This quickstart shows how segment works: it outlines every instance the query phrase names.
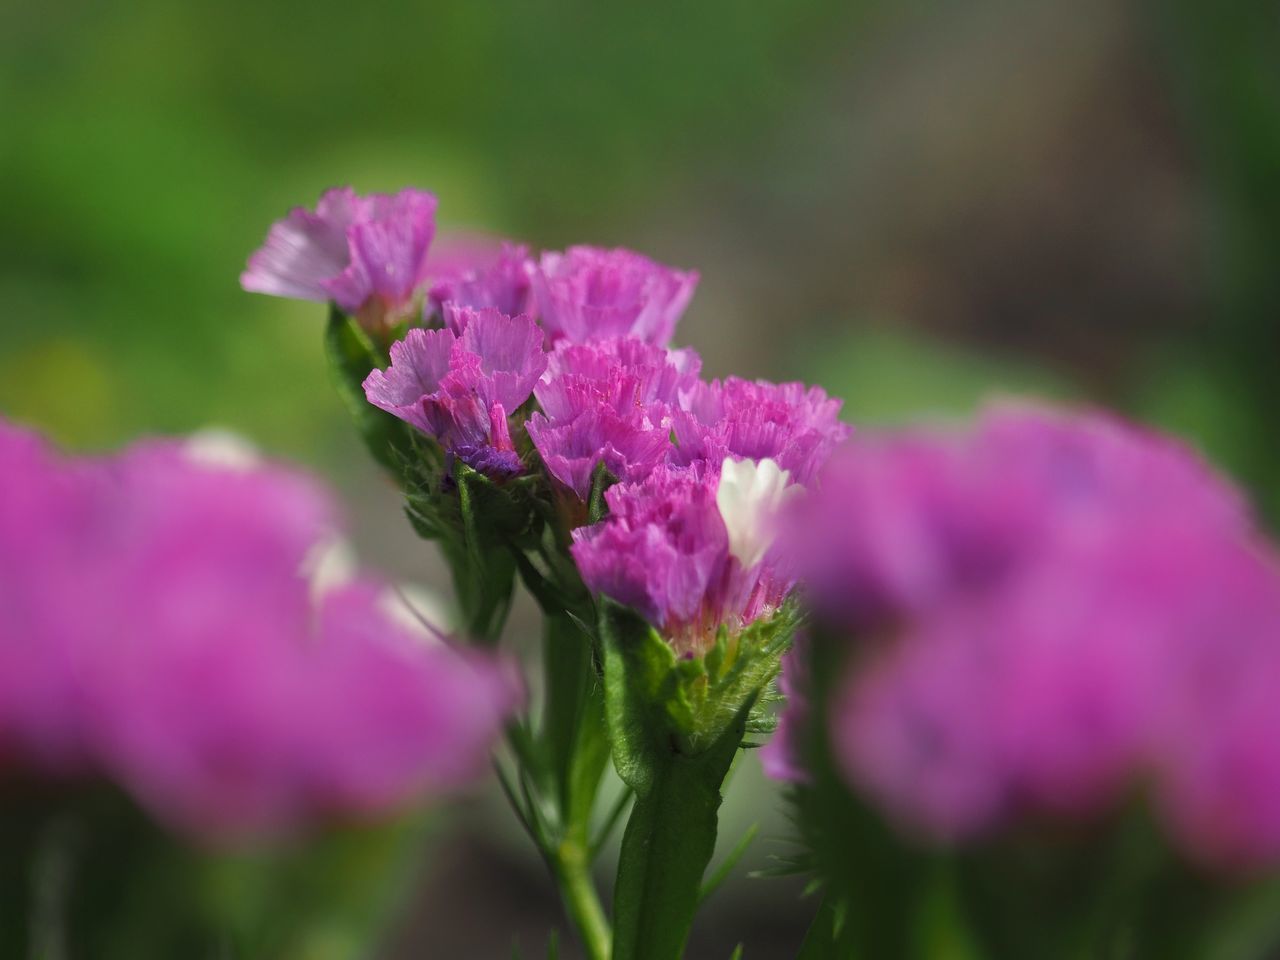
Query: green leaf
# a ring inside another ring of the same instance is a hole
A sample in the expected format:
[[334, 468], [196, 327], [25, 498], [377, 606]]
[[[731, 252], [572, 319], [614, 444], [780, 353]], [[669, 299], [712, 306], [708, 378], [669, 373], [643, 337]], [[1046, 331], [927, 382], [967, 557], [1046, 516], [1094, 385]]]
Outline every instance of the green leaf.
[[621, 779], [641, 797], [650, 789], [656, 767], [670, 749], [671, 728], [664, 705], [667, 694], [675, 692], [674, 673], [677, 663], [674, 652], [638, 614], [603, 597], [600, 602], [600, 636], [603, 649], [607, 724], [614, 762]]
[[335, 306], [331, 306], [325, 337], [325, 345], [331, 378], [341, 398], [348, 409], [364, 442], [375, 460], [398, 478], [402, 476], [406, 465], [416, 456], [412, 428], [402, 421], [368, 402], [363, 389], [363, 382], [372, 370], [386, 367], [388, 359], [353, 319], [344, 314]]

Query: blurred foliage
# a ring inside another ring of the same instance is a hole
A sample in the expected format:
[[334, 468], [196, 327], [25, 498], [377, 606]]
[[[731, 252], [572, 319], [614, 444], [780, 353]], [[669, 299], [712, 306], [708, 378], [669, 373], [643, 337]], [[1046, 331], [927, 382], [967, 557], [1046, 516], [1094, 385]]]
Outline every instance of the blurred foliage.
[[744, 10], [729, 1], [632, 7], [587, 3], [393, 3], [362, 7], [340, 2], [174, 4], [151, 0], [100, 4], [71, 0], [7, 9], [0, 32], [0, 110], [9, 133], [0, 144], [0, 293], [7, 305], [0, 335], [0, 410], [44, 425], [74, 444], [108, 444], [144, 430], [183, 430], [212, 420], [242, 428], [277, 451], [314, 458], [323, 454], [327, 431], [345, 429], [319, 363], [320, 308], [243, 296], [235, 283], [241, 266], [273, 218], [332, 184], [349, 182], [366, 191], [421, 183], [439, 192], [445, 226], [482, 224], [557, 245], [578, 230], [637, 209], [707, 152], [728, 158], [794, 96], [793, 85], [845, 6], [816, 0]]
[[[320, 362], [320, 309], [241, 294], [238, 270], [273, 218], [336, 182], [383, 190], [414, 182], [439, 191], [445, 228], [479, 226], [554, 247], [572, 241], [635, 242], [634, 229], [665, 198], [725, 202], [706, 193], [718, 180], [776, 174], [757, 188], [777, 205], [821, 194], [842, 172], [808, 165], [774, 171], [763, 161], [780, 130], [795, 134], [796, 116], [820, 125], [832, 82], [848, 83], [848, 62], [872, 44], [948, 22], [929, 0], [883, 12], [876, 0], [743, 5], [724, 0], [692, 4], [600, 5], [583, 0], [469, 3], [390, 2], [361, 7], [329, 0], [276, 3], [59, 0], [9, 5], [0, 16], [0, 108], [8, 133], [0, 141], [0, 298], [0, 411], [43, 425], [76, 445], [104, 446], [147, 430], [178, 431], [213, 421], [242, 429], [274, 451], [336, 466], [352, 449]], [[1273, 8], [1255, 0], [1116, 1], [1143, 55], [1152, 57], [1192, 159], [1203, 301], [1210, 317], [1140, 351], [1125, 383], [1099, 397], [1191, 435], [1280, 508], [1280, 462], [1267, 427], [1280, 387], [1271, 372], [1280, 314], [1280, 68]], [[983, 341], [935, 347], [927, 331], [870, 340], [847, 324], [833, 344], [810, 317], [797, 317], [800, 343], [822, 343], [799, 373], [852, 391], [851, 414], [970, 405], [983, 381], [1026, 388], [1072, 381], [1076, 371], [1060, 368], [1050, 330], [1035, 356], [1006, 363]], [[980, 58], [985, 46], [957, 35]], [[856, 294], [845, 301], [858, 322]]]
[[1208, 4], [1195, 0], [1148, 0], [1146, 5], [1201, 173], [1199, 182], [1211, 315], [1188, 342], [1167, 347], [1167, 364], [1145, 384], [1152, 415], [1204, 440], [1253, 490], [1274, 524], [1280, 522], [1280, 454], [1274, 441], [1273, 412], [1280, 407], [1280, 380], [1275, 375], [1275, 359], [1280, 348], [1280, 24], [1274, 3], [1245, 0]]
[[1009, 354], [980, 353], [971, 348], [915, 334], [875, 329], [855, 330], [831, 344], [810, 344], [796, 359], [796, 376], [810, 378], [844, 401], [844, 416], [855, 424], [899, 424], [923, 417], [945, 417], [971, 413], [987, 399], [1003, 397], [1037, 397], [1063, 399], [1079, 395], [1081, 389], [1043, 366]]
[[201, 845], [182, 840], [160, 828], [120, 792], [102, 785], [60, 792], [7, 779], [0, 782], [0, 835], [7, 854], [0, 868], [0, 952], [7, 957], [90, 957], [117, 960], [157, 957], [270, 957], [279, 960], [337, 960], [370, 955], [382, 937], [392, 913], [410, 894], [431, 818], [421, 813], [394, 818], [380, 825], [333, 825], [321, 836], [278, 838], [269, 844]]

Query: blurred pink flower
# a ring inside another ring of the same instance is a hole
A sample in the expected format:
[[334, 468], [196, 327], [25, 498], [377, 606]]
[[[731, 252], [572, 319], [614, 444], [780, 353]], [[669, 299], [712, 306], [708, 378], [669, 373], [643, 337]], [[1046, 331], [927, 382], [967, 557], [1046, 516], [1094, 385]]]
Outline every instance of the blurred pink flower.
[[[964, 838], [1030, 812], [1086, 817], [1102, 811], [1135, 786], [1149, 785], [1178, 842], [1200, 857], [1239, 861], [1280, 855], [1280, 713], [1266, 705], [1280, 678], [1280, 578], [1274, 558], [1259, 544], [1239, 495], [1186, 449], [1108, 418], [1021, 407], [996, 407], [967, 434], [919, 432], [856, 440], [838, 453], [797, 512], [789, 549], [829, 630], [846, 630], [858, 641], [830, 716], [837, 760], [851, 782], [870, 793], [892, 818], [942, 839]], [[783, 740], [773, 768], [786, 775], [799, 761]], [[789, 724], [805, 722], [803, 680], [791, 677], [787, 686], [800, 688]]]
[[7, 760], [37, 770], [103, 775], [119, 783], [161, 820], [205, 836], [280, 830], [319, 815], [376, 814], [428, 791], [456, 787], [483, 770], [489, 747], [519, 696], [518, 685], [503, 665], [460, 654], [439, 640], [423, 640], [389, 612], [389, 588], [367, 577], [321, 590], [305, 574], [309, 557], [338, 531], [331, 501], [309, 478], [277, 466], [207, 463], [179, 443], [149, 442], [102, 461], [59, 460], [35, 437], [6, 427], [0, 435], [0, 502], [23, 510], [0, 509], [0, 607], [19, 616], [0, 616], [0, 733]]

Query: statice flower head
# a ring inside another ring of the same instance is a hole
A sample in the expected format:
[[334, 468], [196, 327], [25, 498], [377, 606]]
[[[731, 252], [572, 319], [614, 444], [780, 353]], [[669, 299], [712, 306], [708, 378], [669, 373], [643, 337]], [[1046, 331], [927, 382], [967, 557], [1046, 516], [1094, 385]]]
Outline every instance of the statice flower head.
[[368, 400], [436, 439], [443, 448], [474, 469], [494, 477], [514, 476], [523, 468], [510, 433], [509, 416], [526, 402], [547, 365], [540, 328], [527, 316], [510, 317], [493, 308], [474, 310], [450, 304], [446, 312], [450, 325], [443, 329], [413, 329], [391, 347], [391, 366], [385, 371], [373, 370], [363, 384]]
[[671, 350], [634, 338], [612, 338], [581, 345], [561, 340], [550, 354], [545, 378], [534, 390], [542, 411], [531, 416], [527, 430], [551, 476], [582, 500], [588, 499], [595, 469], [601, 464], [616, 478], [630, 482], [640, 481], [668, 456], [671, 446], [671, 422], [681, 394], [694, 386], [701, 361], [693, 350]]
[[701, 459], [715, 464], [727, 456], [759, 460], [767, 458], [777, 461], [798, 483], [807, 484], [837, 445], [849, 436], [849, 428], [838, 421], [841, 401], [828, 397], [822, 389], [794, 382], [779, 384], [730, 377], [722, 381], [702, 382], [682, 396], [682, 410], [673, 423], [678, 441], [677, 460], [686, 463]]
[[[200, 836], [220, 838], [290, 829], [318, 816], [377, 814], [428, 791], [456, 787], [483, 770], [487, 751], [519, 696], [512, 676], [495, 662], [459, 656], [449, 645], [409, 629], [393, 609], [398, 596], [372, 576], [315, 585], [307, 575], [308, 559], [340, 529], [329, 497], [308, 478], [273, 465], [209, 457], [209, 449], [153, 440], [103, 461], [56, 461], [26, 438], [0, 431], [0, 458], [23, 469], [0, 474], [3, 503], [23, 495], [47, 545], [24, 581], [0, 580], [0, 608], [11, 613], [0, 632], [0, 755], [33, 771], [74, 772], [111, 779], [163, 822]], [[20, 569], [28, 545], [19, 529], [0, 523], [0, 569]], [[51, 697], [34, 703], [15, 677], [32, 676]], [[60, 492], [39, 504], [28, 497], [33, 479]], [[61, 495], [69, 489], [78, 503], [66, 523]]]
[[313, 212], [299, 206], [271, 227], [264, 245], [251, 256], [240, 285], [248, 291], [321, 302], [331, 300], [346, 313], [357, 316], [369, 330], [379, 330], [414, 316], [429, 276], [427, 256], [435, 231], [436, 197], [424, 191], [405, 189], [395, 194], [359, 195], [345, 186], [325, 192]]
[[1063, 542], [1114, 539], [1120, 523], [1139, 530], [1168, 523], [1246, 530], [1247, 513], [1238, 494], [1178, 444], [1099, 414], [1076, 416], [1008, 402], [988, 408], [973, 431], [917, 430], [870, 437], [851, 443], [834, 458], [823, 481], [839, 490], [804, 506], [812, 513], [802, 520], [806, 579], [815, 602], [833, 605], [826, 612], [861, 629], [874, 629], [877, 622], [933, 608], [950, 596], [986, 589]]
[[0, 420], [0, 772], [15, 758], [33, 760], [50, 771], [74, 770], [82, 761], [84, 751], [74, 713], [74, 692], [63, 651], [66, 641], [91, 625], [95, 616], [82, 603], [68, 602], [82, 588], [79, 567], [83, 553], [79, 545], [103, 519], [96, 505], [102, 470], [66, 459], [34, 433]]
[[681, 654], [696, 655], [707, 651], [722, 625], [734, 632], [777, 608], [791, 586], [767, 560], [773, 533], [770, 523], [788, 494], [788, 476], [770, 461], [738, 463], [729, 459], [720, 470], [662, 465], [641, 483], [613, 485], [605, 495], [611, 513], [604, 522], [573, 531], [573, 556], [588, 587], [640, 612]]
[[1156, 803], [1179, 842], [1201, 861], [1224, 867], [1252, 870], [1273, 869], [1280, 863], [1280, 753], [1276, 748], [1280, 725], [1276, 686], [1280, 673], [1280, 561], [1273, 550], [1259, 548], [1244, 554], [1232, 544], [1218, 544], [1215, 549], [1199, 545], [1193, 561], [1199, 568], [1199, 582], [1193, 594], [1186, 582], [1175, 585], [1188, 593], [1174, 602], [1171, 616], [1180, 617], [1175, 686], [1164, 694], [1166, 726], [1155, 748]]
[[673, 270], [630, 250], [575, 246], [561, 253], [544, 253], [530, 271], [533, 293], [542, 323], [552, 341], [564, 339], [578, 343], [609, 337], [634, 337], [661, 347], [669, 343], [698, 283], [697, 272]]
[[428, 298], [432, 311], [449, 322], [445, 304], [474, 309], [493, 308], [504, 314], [536, 316], [529, 278], [530, 259], [527, 247], [503, 241], [495, 254], [487, 250], [477, 250], [446, 265], [436, 264]]
[[[1271, 723], [1247, 692], [1280, 661], [1280, 572], [1252, 530], [1238, 494], [1182, 447], [1106, 417], [997, 406], [969, 433], [915, 433], [856, 442], [838, 453], [789, 524], [798, 561], [828, 634], [849, 631], [855, 640], [829, 716], [836, 761], [851, 784], [868, 793], [897, 821], [931, 836], [955, 841], [988, 831], [1028, 813], [1088, 817], [1112, 807], [1130, 786], [1147, 783], [1176, 840], [1196, 856], [1280, 855], [1273, 819], [1255, 815], [1280, 799], [1280, 779], [1244, 724]], [[803, 765], [784, 742], [775, 769], [786, 774]], [[803, 676], [789, 681], [799, 691], [797, 724], [806, 717]], [[1229, 792], [1219, 788], [1228, 769], [1237, 775]]]

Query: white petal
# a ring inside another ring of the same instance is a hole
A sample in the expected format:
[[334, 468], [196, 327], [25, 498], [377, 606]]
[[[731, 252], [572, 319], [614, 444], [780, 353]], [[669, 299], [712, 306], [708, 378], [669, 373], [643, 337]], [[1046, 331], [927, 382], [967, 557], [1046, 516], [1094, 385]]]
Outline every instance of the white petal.
[[758, 462], [727, 458], [723, 461], [716, 498], [717, 505], [728, 532], [730, 551], [746, 569], [756, 566], [763, 559], [774, 539], [773, 521], [784, 502], [798, 491], [797, 487], [789, 486], [790, 474], [771, 459], [766, 458]]

